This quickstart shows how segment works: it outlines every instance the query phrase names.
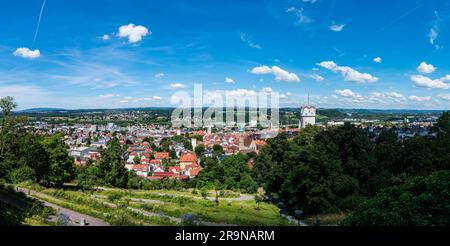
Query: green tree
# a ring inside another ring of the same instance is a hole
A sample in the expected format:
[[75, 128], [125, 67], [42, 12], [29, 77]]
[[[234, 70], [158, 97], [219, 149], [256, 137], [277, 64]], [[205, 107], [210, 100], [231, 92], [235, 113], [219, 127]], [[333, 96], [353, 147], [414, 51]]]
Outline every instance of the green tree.
[[385, 189], [373, 198], [366, 201], [354, 212], [343, 221], [343, 225], [362, 226], [450, 226], [450, 193], [450, 171], [438, 171], [426, 177], [415, 177], [408, 179], [405, 183]]
[[124, 160], [125, 147], [121, 146], [119, 141], [117, 138], [113, 138], [108, 144], [106, 149], [101, 150], [101, 158], [99, 162], [99, 166], [101, 175], [105, 179], [106, 183], [115, 187], [126, 188], [128, 183], [128, 172], [125, 166], [125, 158]]
[[450, 132], [450, 112], [443, 112], [439, 119], [438, 120], [436, 125], [440, 130], [445, 132], [448, 133]]
[[250, 193], [252, 194], [256, 192], [258, 188], [258, 185], [253, 179], [249, 173], [244, 173], [241, 178], [239, 185], [240, 188], [248, 193]]
[[214, 144], [213, 147], [213, 151], [215, 155], [220, 155], [224, 154], [224, 150], [222, 146], [218, 144]]
[[0, 158], [4, 158], [5, 150], [6, 145], [5, 140], [7, 134], [10, 130], [11, 125], [7, 123], [9, 123], [9, 116], [12, 110], [16, 108], [18, 106], [13, 97], [9, 96], [0, 99], [0, 107], [2, 111], [2, 119], [0, 135]]
[[262, 196], [258, 195], [255, 195], [255, 198], [254, 198], [257, 205], [257, 210], [260, 210], [260, 204], [263, 200]]
[[13, 183], [18, 183], [26, 181], [29, 181], [34, 182], [36, 177], [35, 173], [33, 169], [27, 166], [22, 166], [12, 171], [11, 175], [11, 179]]
[[49, 157], [48, 161], [49, 161], [48, 173], [44, 176], [42, 180], [45, 184], [49, 185], [53, 185], [58, 187], [62, 186], [64, 182], [70, 181], [74, 176], [75, 173], [74, 160], [71, 156], [68, 155], [67, 147], [63, 141], [63, 138], [61, 134], [55, 134], [55, 135], [44, 138], [42, 142], [44, 148]]
[[195, 147], [195, 152], [198, 157], [203, 156], [205, 152], [205, 146], [202, 144], [199, 145]]
[[207, 199], [208, 194], [208, 190], [206, 188], [202, 188], [201, 190], [200, 188], [200, 193], [203, 198], [206, 199]]
[[133, 159], [134, 164], [140, 164], [141, 160], [137, 154]]

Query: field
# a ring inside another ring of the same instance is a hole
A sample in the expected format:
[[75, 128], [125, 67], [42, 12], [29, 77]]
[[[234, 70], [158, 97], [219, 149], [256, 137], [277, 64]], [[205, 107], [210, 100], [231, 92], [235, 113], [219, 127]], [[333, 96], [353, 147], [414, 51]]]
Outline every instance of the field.
[[142, 225], [146, 226], [155, 225], [233, 225], [262, 226], [295, 225], [295, 222], [290, 222], [279, 214], [279, 210], [275, 205], [263, 202], [257, 204], [251, 195], [240, 194], [229, 192], [218, 198], [218, 203], [212, 191], [205, 199], [191, 190], [182, 191], [164, 190], [151, 191], [110, 189], [100, 189], [86, 192], [70, 189], [51, 189], [29, 184], [22, 184], [18, 186], [25, 192], [29, 191], [32, 196], [71, 210], [100, 219], [111, 225], [121, 226], [126, 225], [137, 226]]

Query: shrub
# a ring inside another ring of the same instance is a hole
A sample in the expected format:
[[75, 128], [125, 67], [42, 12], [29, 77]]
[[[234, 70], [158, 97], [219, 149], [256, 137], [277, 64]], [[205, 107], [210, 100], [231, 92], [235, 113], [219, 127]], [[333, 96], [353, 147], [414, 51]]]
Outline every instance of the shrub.
[[195, 226], [197, 224], [196, 219], [196, 217], [194, 215], [190, 214], [184, 214], [184, 216], [183, 214], [181, 218], [182, 220], [182, 224], [188, 226]]
[[207, 198], [208, 194], [208, 190], [204, 188], [203, 187], [200, 191], [201, 196], [205, 199]]
[[123, 193], [121, 192], [112, 192], [108, 194], [107, 199], [112, 202], [115, 202], [113, 201], [118, 200], [122, 198], [123, 197]]
[[35, 181], [35, 173], [33, 169], [27, 166], [23, 166], [23, 167], [18, 168], [11, 172], [11, 174], [10, 174], [12, 182], [16, 184], [26, 181]]

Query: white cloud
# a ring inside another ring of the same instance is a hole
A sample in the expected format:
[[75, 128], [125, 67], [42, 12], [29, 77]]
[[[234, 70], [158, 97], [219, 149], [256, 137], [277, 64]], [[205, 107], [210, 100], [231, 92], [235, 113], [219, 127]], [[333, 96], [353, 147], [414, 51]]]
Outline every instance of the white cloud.
[[372, 92], [368, 98], [366, 98], [372, 102], [376, 102], [385, 103], [387, 102], [387, 100], [391, 102], [399, 102], [404, 101], [405, 97], [404, 98], [403, 94], [396, 92]]
[[130, 96], [126, 96], [120, 101], [118, 102], [123, 103], [136, 103], [149, 102], [149, 101], [153, 102], [162, 100], [162, 98], [158, 96], [147, 97], [143, 97], [135, 98]]
[[433, 73], [437, 68], [432, 65], [433, 64], [428, 64], [425, 62], [421, 62], [417, 69], [420, 73], [427, 74]]
[[422, 75], [412, 75], [410, 78], [417, 86], [426, 88], [435, 89], [448, 89], [450, 88], [450, 84], [444, 82], [450, 81], [450, 75], [446, 75], [446, 76], [439, 79], [432, 79]]
[[301, 81], [299, 77], [294, 73], [291, 73], [277, 66], [272, 66], [271, 68], [267, 66], [260, 66], [252, 69], [251, 73], [256, 74], [272, 74], [274, 75], [276, 80], [280, 81], [293, 82], [299, 82]]
[[102, 37], [102, 41], [103, 40], [105, 41], [110, 40], [110, 36], [108, 35], [103, 35]]
[[309, 17], [304, 14], [304, 9], [302, 8], [299, 9], [294, 7], [291, 7], [286, 10], [287, 13], [294, 13], [298, 19], [297, 24], [307, 24], [312, 22], [313, 20]]
[[272, 69], [270, 67], [263, 65], [265, 66], [262, 66], [256, 67], [252, 69], [251, 73], [256, 74], [268, 74], [272, 73]]
[[317, 0], [302, 0], [303, 2], [313, 4], [319, 1]]
[[439, 98], [450, 101], [450, 94], [439, 94], [438, 97]]
[[159, 74], [155, 74], [155, 78], [161, 78], [165, 76], [165, 74], [163, 73], [157, 73]]
[[241, 41], [242, 41], [252, 48], [258, 49], [262, 49], [262, 47], [258, 44], [252, 41], [251, 37], [248, 34], [244, 33], [240, 33], [240, 37]]
[[437, 11], [434, 12], [435, 16], [435, 19], [433, 25], [430, 29], [429, 34], [428, 32], [429, 43], [435, 47], [437, 49], [439, 49], [443, 47], [435, 43], [439, 35], [439, 25], [440, 19]]
[[22, 47], [17, 49], [16, 50], [13, 54], [15, 56], [19, 56], [25, 58], [32, 59], [39, 58], [41, 54], [39, 50], [37, 49], [33, 51], [28, 48]]
[[253, 90], [241, 89], [236, 89], [238, 90], [225, 91], [226, 93], [226, 95], [237, 97], [248, 96], [256, 96], [257, 94], [257, 92]]
[[185, 85], [181, 83], [174, 83], [169, 86], [173, 89], [179, 89], [186, 88], [186, 85]]
[[345, 26], [344, 24], [339, 25], [335, 24], [334, 24], [329, 27], [331, 31], [335, 32], [339, 32], [343, 31], [343, 30]]
[[412, 101], [419, 102], [430, 101], [432, 98], [430, 96], [422, 97], [414, 95], [412, 95], [407, 98]]
[[118, 94], [102, 94], [104, 95], [100, 95], [99, 97], [104, 98], [109, 98], [120, 97], [120, 95]]
[[270, 94], [270, 93], [274, 92], [272, 88], [268, 87], [263, 88], [261, 90], [262, 92]]
[[438, 36], [438, 33], [436, 29], [435, 28], [431, 28], [428, 35], [430, 44], [434, 45], [434, 43]]
[[331, 61], [326, 61], [322, 62], [317, 64], [317, 65], [329, 70], [330, 70], [336, 73], [340, 72], [346, 81], [350, 81], [360, 83], [366, 83], [364, 82], [372, 83], [378, 81], [378, 78], [371, 75], [367, 73], [361, 73], [348, 66], [338, 66], [335, 62]]
[[145, 27], [140, 25], [138, 26], [133, 25], [135, 24], [130, 24], [128, 25], [120, 26], [118, 36], [122, 38], [126, 37], [127, 38], [128, 38], [129, 43], [136, 43], [142, 40], [142, 38], [148, 35], [151, 35], [151, 32]]
[[377, 57], [372, 60], [376, 63], [382, 63], [382, 58], [381, 57]]
[[345, 89], [343, 90], [336, 90], [334, 91], [335, 95], [341, 96], [344, 97], [357, 98], [361, 98], [362, 96], [356, 93], [349, 89]]
[[235, 82], [232, 78], [226, 77], [225, 80], [226, 83], [230, 84], [234, 84]]
[[316, 74], [312, 74], [311, 76], [310, 74], [310, 78], [318, 82], [322, 81], [325, 79], [321, 76]]

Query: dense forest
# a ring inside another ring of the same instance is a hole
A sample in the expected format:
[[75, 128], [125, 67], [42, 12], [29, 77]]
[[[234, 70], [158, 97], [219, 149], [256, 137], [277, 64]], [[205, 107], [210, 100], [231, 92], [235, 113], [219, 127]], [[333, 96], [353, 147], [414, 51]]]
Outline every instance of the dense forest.
[[[239, 154], [222, 159], [218, 158], [224, 152], [219, 146], [215, 146], [213, 157], [200, 157], [204, 169], [197, 178], [187, 182], [165, 180], [153, 182], [143, 180], [125, 168], [127, 146], [121, 145], [116, 137], [108, 143], [108, 148], [101, 150], [101, 159], [79, 168], [75, 167], [60, 134], [49, 136], [37, 136], [21, 127], [27, 119], [19, 116], [11, 116], [11, 111], [17, 106], [12, 97], [7, 97], [0, 100], [2, 112], [0, 135], [0, 181], [6, 183], [34, 182], [44, 186], [61, 187], [65, 182], [76, 181], [80, 189], [90, 189], [98, 185], [123, 188], [152, 189], [170, 189], [187, 188], [224, 190], [233, 189], [249, 193], [262, 193], [260, 187], [264, 188], [266, 198], [269, 202], [284, 203], [289, 211], [301, 210], [308, 216], [321, 214], [344, 213], [348, 215], [342, 225], [450, 225], [450, 112], [442, 113], [434, 129], [436, 136], [423, 137], [419, 136], [399, 142], [395, 133], [389, 130], [384, 130], [374, 142], [370, 140], [366, 131], [348, 124], [339, 127], [323, 129], [316, 126], [309, 126], [294, 138], [290, 138], [284, 133], [270, 140], [258, 155], [253, 154], [247, 155]], [[167, 150], [169, 141], [164, 140], [160, 149]], [[194, 151], [200, 155], [205, 151], [200, 145]], [[185, 143], [187, 139], [179, 138], [169, 140]], [[250, 159], [255, 161], [250, 165]]]
[[416, 137], [400, 142], [392, 131], [384, 130], [375, 142], [370, 141], [365, 131], [348, 124], [343, 126], [325, 130], [310, 126], [293, 139], [289, 139], [283, 134], [271, 139], [256, 159], [253, 174], [256, 180], [270, 193], [279, 200], [284, 201], [291, 210], [300, 209], [307, 214], [321, 214], [342, 212], [350, 214], [342, 224], [349, 225], [450, 225], [450, 113], [442, 113], [436, 127], [437, 137]]

